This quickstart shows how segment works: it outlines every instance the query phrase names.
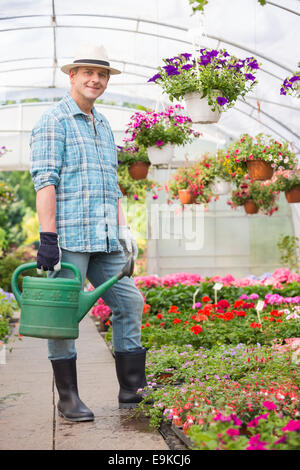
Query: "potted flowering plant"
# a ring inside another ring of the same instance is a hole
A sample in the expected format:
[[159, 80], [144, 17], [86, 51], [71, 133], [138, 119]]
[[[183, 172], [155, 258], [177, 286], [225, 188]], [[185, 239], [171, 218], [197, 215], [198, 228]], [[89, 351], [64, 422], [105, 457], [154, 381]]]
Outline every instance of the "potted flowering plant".
[[119, 186], [122, 193], [129, 198], [141, 203], [145, 202], [146, 192], [149, 191], [153, 192], [153, 198], [155, 199], [157, 197], [154, 197], [159, 186], [154, 180], [148, 178], [144, 179], [136, 180], [131, 177], [129, 173], [128, 165], [119, 164], [117, 169], [118, 175]]
[[300, 202], [300, 169], [294, 170], [282, 170], [275, 173], [272, 179], [278, 191], [284, 191], [286, 199], [290, 203], [296, 203]]
[[193, 58], [192, 54], [182, 53], [173, 58], [163, 59], [165, 65], [158, 68], [158, 73], [148, 80], [160, 85], [171, 101], [185, 99], [187, 112], [193, 122], [202, 123], [210, 123], [217, 122], [220, 118], [221, 112], [233, 107], [238, 97], [246, 95], [256, 83], [255, 71], [260, 68], [257, 60], [253, 57], [241, 59], [229, 54], [225, 49], [219, 50], [202, 48], [198, 57]]
[[131, 117], [125, 132], [131, 136], [123, 140], [130, 142], [147, 149], [149, 159], [152, 164], [168, 163], [172, 158], [175, 145], [185, 145], [201, 135], [199, 132], [195, 131], [191, 128], [191, 119], [179, 112], [185, 108], [178, 104], [177, 105], [168, 107], [165, 111], [158, 113], [153, 111], [137, 112]]
[[244, 175], [248, 173], [253, 180], [266, 180], [272, 178], [274, 170], [279, 169], [292, 169], [296, 167], [297, 161], [295, 154], [289, 148], [289, 143], [285, 142], [281, 143], [266, 135], [260, 133], [254, 138], [248, 134], [243, 134], [240, 139], [235, 142], [228, 147], [226, 156], [227, 162], [226, 163], [227, 171], [232, 170], [236, 171], [237, 165], [241, 170]]
[[[280, 93], [282, 95], [286, 95], [295, 96], [299, 98], [300, 98], [300, 71], [296, 71], [291, 77], [287, 77], [283, 82], [281, 86]], [[300, 61], [297, 66], [300, 67]]]
[[171, 178], [168, 184], [168, 189], [171, 199], [179, 199], [182, 204], [190, 204], [195, 203], [202, 204], [200, 203], [207, 204], [211, 199], [212, 193], [210, 185], [213, 180], [212, 174], [208, 171], [208, 167], [202, 162], [196, 162], [193, 166], [178, 168]]
[[211, 172], [214, 179], [212, 185], [212, 191], [216, 196], [224, 195], [230, 193], [231, 189], [231, 183], [235, 175], [228, 173], [224, 164], [226, 160], [227, 161], [225, 157], [226, 153], [224, 150], [218, 149], [215, 155], [209, 157], [209, 166], [210, 164], [209, 171]]
[[149, 170], [150, 162], [145, 148], [134, 145], [127, 145], [123, 147], [119, 146], [117, 151], [118, 155], [118, 161], [119, 165], [124, 165], [128, 166], [128, 171], [131, 177], [132, 178], [138, 180], [146, 178]]
[[247, 175], [243, 181], [236, 190], [232, 191], [231, 200], [228, 201], [228, 205], [235, 209], [239, 206], [244, 206], [245, 212], [248, 214], [254, 214], [260, 211], [266, 215], [271, 215], [278, 210], [278, 206], [276, 204], [278, 198], [279, 192], [276, 187], [275, 184], [270, 181], [259, 181], [251, 180], [248, 175]]

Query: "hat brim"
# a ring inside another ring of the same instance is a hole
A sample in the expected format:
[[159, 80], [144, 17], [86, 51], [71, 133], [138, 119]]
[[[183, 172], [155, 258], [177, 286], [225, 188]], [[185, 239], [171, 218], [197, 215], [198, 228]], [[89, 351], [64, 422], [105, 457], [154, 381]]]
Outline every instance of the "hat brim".
[[77, 63], [67, 64], [61, 67], [61, 69], [64, 73], [69, 74], [69, 72], [72, 68], [81, 67], [89, 67], [87, 66], [102, 68], [109, 70], [112, 75], [119, 74], [121, 74], [121, 71], [117, 69], [107, 66], [103, 65], [99, 65], [91, 63], [78, 63], [80, 62]]

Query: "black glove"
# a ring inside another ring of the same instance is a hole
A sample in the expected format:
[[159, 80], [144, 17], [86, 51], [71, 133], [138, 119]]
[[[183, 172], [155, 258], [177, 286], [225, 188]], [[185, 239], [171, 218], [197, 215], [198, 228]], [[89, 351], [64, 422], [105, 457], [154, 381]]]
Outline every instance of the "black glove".
[[38, 274], [42, 274], [42, 270], [47, 271], [59, 271], [61, 268], [61, 251], [59, 245], [59, 238], [57, 234], [53, 232], [40, 232], [40, 246], [37, 255], [37, 270]]

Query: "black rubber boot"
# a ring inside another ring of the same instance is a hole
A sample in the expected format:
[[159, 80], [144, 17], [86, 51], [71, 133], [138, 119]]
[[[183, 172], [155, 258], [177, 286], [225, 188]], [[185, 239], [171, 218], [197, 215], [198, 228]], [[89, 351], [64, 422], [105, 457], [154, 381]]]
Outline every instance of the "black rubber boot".
[[80, 399], [78, 394], [77, 381], [76, 361], [76, 357], [71, 359], [61, 360], [51, 360], [55, 381], [59, 396], [59, 400], [57, 406], [59, 416], [73, 422], [91, 421], [94, 420], [94, 415], [90, 409], [86, 407], [84, 403]]
[[136, 393], [138, 389], [142, 389], [148, 385], [145, 374], [146, 350], [147, 349], [143, 348], [132, 352], [115, 352], [116, 373], [120, 387], [118, 399], [119, 399], [119, 408], [135, 408], [142, 400], [141, 394]]

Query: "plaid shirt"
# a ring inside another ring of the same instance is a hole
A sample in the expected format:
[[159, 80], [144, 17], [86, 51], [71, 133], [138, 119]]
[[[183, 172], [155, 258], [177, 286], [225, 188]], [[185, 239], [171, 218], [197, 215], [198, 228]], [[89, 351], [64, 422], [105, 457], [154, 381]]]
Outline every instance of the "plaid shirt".
[[65, 249], [78, 252], [101, 252], [123, 251], [118, 239], [118, 223], [117, 218], [118, 198], [123, 196], [118, 185], [117, 170], [117, 157], [113, 134], [107, 119], [93, 108], [94, 121], [80, 109], [68, 92], [57, 105], [44, 113], [32, 132], [30, 140], [31, 154], [31, 174], [36, 192], [47, 185], [55, 185], [57, 205], [56, 216], [57, 232], [59, 236], [60, 246]]

